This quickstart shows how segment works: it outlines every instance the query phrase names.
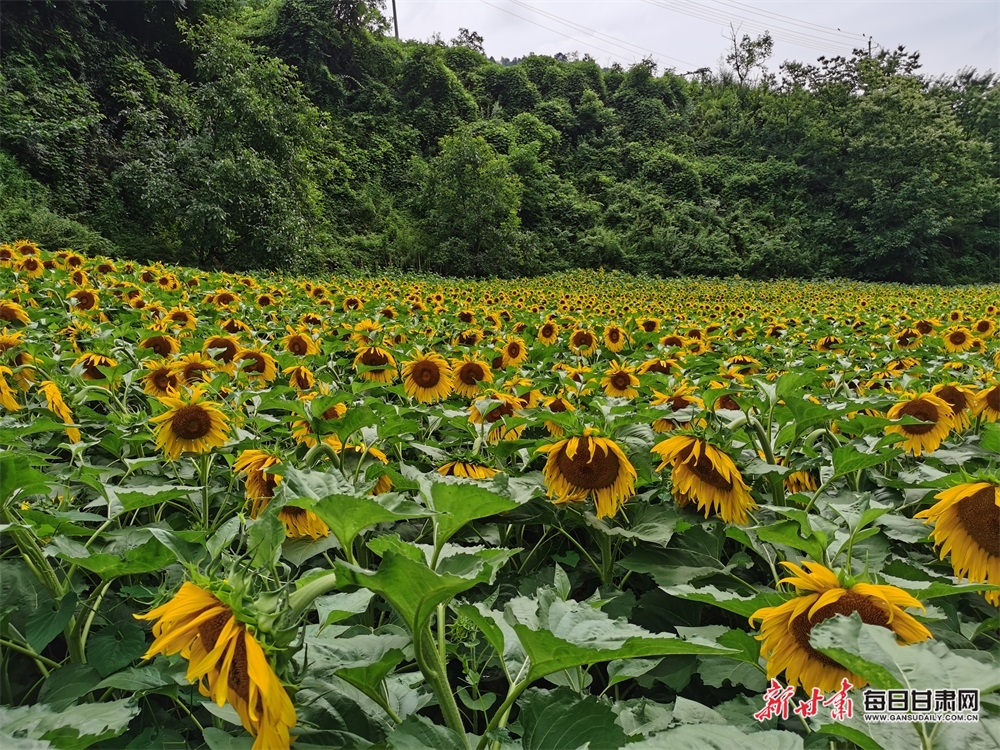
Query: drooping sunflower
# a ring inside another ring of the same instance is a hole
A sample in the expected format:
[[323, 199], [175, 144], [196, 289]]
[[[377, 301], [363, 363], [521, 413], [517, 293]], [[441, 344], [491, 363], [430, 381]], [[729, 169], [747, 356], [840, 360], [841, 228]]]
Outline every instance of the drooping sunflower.
[[150, 360], [143, 363], [145, 369], [150, 370], [143, 378], [143, 391], [153, 397], [176, 396], [179, 385], [179, 379], [170, 361], [165, 359], [159, 360]]
[[145, 338], [139, 343], [139, 348], [150, 349], [157, 355], [161, 357], [168, 357], [178, 353], [180, 350], [180, 342], [175, 337], [167, 335], [158, 334]]
[[442, 356], [432, 351], [424, 353], [413, 351], [414, 359], [404, 362], [401, 369], [404, 390], [407, 395], [423, 403], [433, 403], [448, 397], [452, 390], [454, 378], [452, 368]]
[[995, 422], [1000, 421], [1000, 384], [996, 384], [979, 392], [973, 410], [975, 414], [987, 422]]
[[437, 468], [437, 472], [443, 476], [451, 476], [479, 480], [485, 480], [493, 478], [499, 471], [493, 468], [484, 466], [469, 462], [456, 460], [450, 461]]
[[91, 352], [88, 352], [76, 359], [73, 364], [74, 368], [78, 366], [82, 368], [82, 378], [86, 380], [105, 380], [106, 377], [99, 368], [109, 368], [117, 366], [117, 361], [107, 356]]
[[191, 682], [197, 682], [201, 694], [221, 706], [228, 702], [236, 711], [244, 728], [256, 738], [252, 750], [278, 750], [290, 748], [290, 730], [298, 722], [295, 709], [281, 682], [272, 669], [260, 644], [243, 623], [236, 620], [233, 610], [210, 592], [190, 582], [186, 582], [169, 602], [135, 618], [156, 621], [153, 626], [154, 641], [142, 658], [149, 659], [159, 654], [172, 655], [178, 653], [189, 662], [186, 678]]
[[631, 496], [635, 494], [636, 471], [625, 454], [614, 440], [598, 436], [595, 429], [587, 428], [583, 435], [570, 437], [538, 448], [537, 453], [548, 454], [543, 473], [548, 495], [555, 503], [582, 502], [593, 496], [598, 518], [613, 517]]
[[40, 278], [44, 273], [45, 267], [42, 261], [36, 257], [32, 256], [28, 256], [22, 258], [15, 266], [15, 270], [26, 275], [31, 278]]
[[[72, 425], [75, 421], [74, 416], [65, 401], [57, 384], [49, 379], [41, 382], [39, 387], [46, 401], [46, 407], [60, 418], [65, 425]], [[81, 441], [81, 434], [79, 428], [67, 426], [65, 432], [70, 442], [75, 443]]]
[[636, 375], [634, 368], [614, 362], [606, 372], [601, 381], [602, 388], [607, 396], [629, 399], [634, 399], [638, 394], [639, 379]]
[[489, 366], [486, 362], [469, 355], [465, 355], [460, 359], [453, 359], [451, 363], [454, 377], [454, 391], [465, 398], [475, 398], [482, 390], [484, 384], [493, 383], [493, 375]]
[[200, 352], [193, 352], [180, 357], [172, 366], [174, 371], [186, 385], [194, 385], [208, 379], [211, 374], [217, 371], [219, 365], [214, 360], [205, 358]]
[[13, 377], [13, 373], [10, 368], [0, 365], [0, 406], [9, 411], [16, 411], [20, 409], [14, 390], [10, 387], [6, 379], [7, 376]]
[[167, 326], [174, 329], [181, 329], [194, 330], [197, 326], [197, 319], [192, 311], [178, 306], [173, 308], [167, 312], [164, 321]]
[[67, 294], [67, 300], [72, 300], [72, 306], [74, 311], [89, 311], [99, 307], [99, 300], [97, 292], [91, 289], [77, 289]]
[[653, 358], [645, 361], [639, 367], [637, 372], [641, 375], [647, 374], [664, 375], [669, 375], [674, 372], [678, 372], [680, 369], [678, 362], [672, 359]]
[[241, 373], [245, 373], [253, 379], [263, 384], [271, 383], [277, 377], [277, 364], [274, 358], [268, 353], [259, 349], [243, 349], [234, 357], [234, 362], [239, 364]]
[[21, 325], [26, 325], [31, 321], [23, 307], [16, 302], [0, 300], [0, 322], [7, 323], [15, 323]]
[[727, 454], [702, 438], [686, 434], [680, 434], [668, 438], [655, 445], [651, 450], [663, 460], [656, 470], [660, 471], [667, 466], [671, 465], [672, 492], [676, 502], [683, 507], [694, 501], [707, 518], [710, 512], [716, 513], [727, 523], [747, 524], [749, 512], [757, 507], [735, 463]]
[[514, 395], [493, 390], [486, 390], [482, 396], [471, 404], [469, 408], [470, 413], [469, 420], [471, 424], [490, 425], [486, 440], [493, 445], [501, 440], [515, 440], [522, 434], [525, 428], [526, 424], [508, 425], [505, 420], [509, 417], [520, 417], [523, 406], [522, 400]]
[[[249, 449], [243, 451], [233, 466], [234, 471], [245, 476], [245, 495], [250, 508], [250, 518], [257, 518], [265, 509], [274, 495], [274, 491], [281, 480], [280, 476], [266, 470], [281, 463], [281, 457], [261, 450]], [[286, 506], [280, 509], [278, 516], [285, 528], [286, 537], [294, 539], [304, 537], [317, 539], [329, 536], [329, 527], [312, 511], [290, 506]]]
[[[683, 383], [671, 393], [664, 393], [654, 390], [654, 398], [650, 403], [654, 406], [664, 406], [669, 405], [674, 412], [681, 411], [690, 407], [695, 407], [701, 410], [705, 408], [703, 399], [694, 395], [692, 387]], [[669, 417], [662, 417], [655, 420], [652, 424], [653, 430], [658, 433], [664, 433], [679, 429], [685, 429], [691, 425], [691, 421], [682, 422]]]
[[771, 679], [784, 672], [787, 685], [799, 685], [809, 693], [814, 687], [823, 692], [836, 691], [846, 677], [855, 688], [869, 684], [861, 677], [851, 672], [832, 659], [813, 648], [808, 640], [814, 626], [838, 614], [849, 615], [857, 611], [863, 622], [892, 630], [901, 642], [908, 644], [924, 641], [932, 636], [928, 629], [903, 610], [904, 606], [924, 608], [919, 601], [897, 587], [859, 582], [845, 587], [834, 572], [817, 563], [803, 562], [801, 567], [783, 560], [782, 564], [795, 575], [781, 580], [795, 587], [798, 595], [778, 606], [758, 609], [750, 618], [750, 624], [760, 621], [761, 656], [767, 661], [767, 678]]
[[958, 353], [966, 351], [972, 348], [974, 338], [969, 329], [963, 326], [953, 326], [942, 333], [945, 350], [951, 353]]
[[513, 367], [518, 367], [528, 359], [528, 351], [523, 340], [517, 337], [508, 337], [505, 341], [500, 354], [502, 364], [502, 368]]
[[[292, 425], [292, 435], [295, 440], [311, 448], [317, 445], [319, 441], [314, 431], [310, 420], [295, 420]], [[347, 404], [341, 402], [330, 405], [317, 417], [322, 420], [334, 420], [339, 419], [346, 413], [348, 408]], [[301, 394], [300, 398], [306, 405], [307, 410], [312, 406], [312, 399], [316, 398], [316, 393]], [[325, 384], [321, 384], [323, 391], [320, 395], [327, 395]], [[330, 443], [330, 438], [326, 437], [323, 442]]]
[[155, 444], [157, 449], [163, 449], [170, 459], [177, 460], [184, 452], [197, 453], [206, 453], [225, 444], [228, 436], [229, 426], [228, 420], [216, 404], [203, 400], [204, 389], [198, 385], [186, 397], [178, 396], [165, 396], [158, 399], [169, 408], [166, 412], [149, 420], [155, 425]]
[[604, 327], [603, 339], [604, 345], [610, 352], [617, 353], [621, 352], [631, 341], [631, 337], [623, 328], [616, 324], [610, 324]]
[[288, 377], [289, 384], [299, 392], [308, 391], [314, 386], [316, 381], [315, 376], [309, 368], [301, 365], [286, 367], [282, 372]]
[[[220, 363], [222, 367], [233, 365], [235, 359], [242, 349], [238, 339], [231, 336], [211, 336], [203, 343], [202, 353]], [[229, 372], [232, 368], [227, 369]]]
[[[576, 410], [572, 403], [562, 396], [545, 397], [542, 402], [542, 407], [553, 413], [562, 413]], [[544, 425], [550, 436], [555, 437], [562, 437], [565, 432], [564, 428], [556, 423], [552, 419], [544, 420]]]
[[905, 439], [899, 443], [900, 447], [915, 456], [936, 451], [951, 431], [954, 425], [951, 405], [938, 396], [928, 393], [922, 394], [909, 394], [908, 398], [892, 406], [887, 413], [887, 419], [899, 419], [905, 415], [920, 420], [927, 424], [902, 424], [886, 426], [885, 432], [902, 435]]
[[[977, 583], [1000, 584], [1000, 485], [989, 482], [961, 483], [934, 496], [940, 502], [914, 516], [935, 525], [930, 537], [936, 546], [940, 546], [940, 559], [944, 559], [950, 552], [952, 566], [956, 576]], [[988, 591], [983, 595], [995, 606], [1000, 606], [1000, 591]]]
[[356, 372], [362, 367], [367, 368], [363, 371], [359, 372], [359, 376], [365, 380], [387, 384], [392, 383], [396, 376], [396, 362], [391, 353], [377, 346], [368, 346], [359, 351], [354, 360], [354, 368]]
[[951, 408], [951, 414], [954, 423], [953, 427], [957, 430], [967, 429], [971, 423], [971, 415], [977, 395], [974, 389], [956, 382], [933, 386], [931, 393], [947, 402]]

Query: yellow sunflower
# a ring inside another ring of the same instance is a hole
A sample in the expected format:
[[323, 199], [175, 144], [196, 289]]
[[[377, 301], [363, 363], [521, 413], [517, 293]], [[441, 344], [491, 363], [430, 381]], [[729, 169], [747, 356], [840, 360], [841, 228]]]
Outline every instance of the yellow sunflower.
[[20, 409], [14, 390], [10, 387], [6, 379], [7, 375], [13, 377], [13, 373], [11, 369], [4, 366], [0, 366], [0, 406], [9, 411], [16, 411]]
[[438, 468], [437, 472], [443, 476], [450, 476], [459, 477], [477, 480], [485, 480], [493, 478], [498, 472], [496, 469], [468, 462], [455, 460], [448, 462]]
[[528, 352], [523, 340], [516, 337], [510, 337], [506, 339], [501, 351], [501, 356], [502, 368], [512, 367], [518, 367], [528, 359]]
[[615, 362], [606, 372], [601, 381], [602, 388], [607, 396], [629, 399], [635, 398], [638, 394], [639, 380], [635, 373], [635, 369]]
[[376, 346], [368, 346], [359, 351], [354, 360], [354, 368], [357, 372], [361, 366], [367, 369], [359, 373], [361, 378], [373, 382], [392, 383], [396, 376], [396, 362], [392, 355], [386, 350]]
[[72, 307], [73, 311], [89, 311], [99, 307], [99, 299], [96, 291], [91, 289], [77, 289], [67, 294], [67, 300], [73, 300]]
[[413, 351], [414, 359], [404, 362], [401, 370], [404, 390], [407, 395], [423, 403], [433, 403], [448, 397], [452, 390], [454, 378], [452, 368], [442, 356], [433, 351], [425, 353]]
[[257, 349], [243, 349], [234, 357], [234, 362], [240, 364], [240, 371], [263, 384], [271, 383], [277, 377], [277, 363], [271, 355], [264, 351]]
[[298, 365], [285, 368], [282, 372], [288, 377], [289, 384], [299, 392], [307, 391], [314, 386], [316, 381], [315, 376], [311, 370], [304, 366]]
[[[650, 403], [654, 406], [664, 406], [669, 405], [674, 412], [683, 410], [693, 406], [701, 410], [705, 408], [703, 400], [693, 394], [693, 388], [687, 385], [680, 385], [671, 394], [653, 390], [654, 398]], [[662, 417], [655, 420], [652, 424], [653, 430], [658, 433], [664, 433], [679, 429], [685, 429], [691, 425], [691, 421], [683, 422], [667, 417]]]
[[574, 330], [570, 336], [569, 345], [569, 349], [575, 354], [582, 356], [588, 356], [592, 354], [596, 351], [598, 340], [596, 336], [588, 330], [579, 328]]
[[45, 268], [43, 262], [34, 256], [28, 256], [21, 259], [15, 266], [15, 270], [26, 275], [31, 278], [39, 278], [44, 274]]
[[898, 403], [891, 407], [886, 415], [888, 419], [899, 419], [906, 415], [920, 420], [927, 424], [906, 424], [890, 425], [885, 428], [886, 433], [902, 435], [905, 439], [899, 443], [900, 447], [916, 456], [937, 450], [953, 428], [952, 406], [940, 397], [927, 393], [922, 394], [909, 394], [909, 398]]
[[295, 709], [281, 682], [270, 666], [262, 648], [245, 624], [236, 620], [233, 610], [208, 591], [190, 582], [186, 582], [169, 602], [135, 618], [142, 620], [155, 620], [153, 627], [154, 641], [142, 658], [149, 659], [159, 654], [172, 655], [178, 653], [189, 662], [186, 677], [191, 682], [197, 682], [201, 694], [221, 706], [228, 702], [236, 711], [244, 728], [256, 738], [252, 750], [277, 750], [290, 748], [291, 739], [289, 731], [298, 722]]
[[174, 371], [186, 385], [192, 385], [202, 382], [218, 369], [217, 363], [211, 359], [206, 359], [200, 352], [192, 352], [181, 357], [173, 363], [172, 367]]
[[[319, 440], [313, 430], [311, 420], [295, 420], [292, 425], [292, 435], [295, 440], [311, 448], [318, 444]], [[341, 418], [346, 412], [348, 408], [345, 403], [336, 403], [326, 408], [318, 417], [322, 420], [333, 420]], [[306, 405], [307, 410], [311, 405], [311, 401], [318, 394], [310, 393], [299, 397]], [[329, 437], [323, 440], [330, 444]], [[320, 395], [326, 395], [325, 391]]]
[[621, 352], [627, 345], [631, 343], [631, 338], [625, 330], [616, 324], [610, 324], [604, 327], [603, 340], [604, 344], [608, 351], [615, 353]]
[[197, 319], [192, 311], [179, 307], [174, 307], [166, 313], [164, 320], [166, 326], [176, 329], [185, 329], [192, 330], [197, 327]]
[[672, 469], [672, 491], [677, 504], [683, 507], [694, 501], [707, 518], [710, 512], [716, 513], [727, 523], [747, 524], [749, 512], [757, 507], [736, 465], [728, 455], [705, 440], [691, 435], [683, 434], [668, 438], [655, 445], [651, 450], [663, 460], [655, 471], [660, 471], [669, 464]]
[[954, 423], [953, 427], [957, 430], [967, 429], [971, 423], [971, 415], [977, 395], [974, 389], [956, 382], [945, 384], [940, 384], [933, 387], [931, 393], [948, 403], [951, 408], [951, 415]]
[[[221, 368], [232, 364], [242, 349], [238, 339], [229, 336], [211, 336], [203, 343], [202, 353], [217, 362], [221, 363]], [[230, 367], [225, 369], [231, 373], [232, 368]]]
[[536, 340], [546, 345], [553, 345], [558, 339], [559, 328], [553, 321], [547, 321], [540, 326], [536, 336]]
[[73, 362], [73, 367], [82, 367], [82, 378], [86, 380], [105, 380], [106, 377], [99, 368], [109, 368], [117, 366], [117, 361], [107, 356], [90, 352], [84, 354]]
[[969, 329], [963, 326], [953, 326], [942, 333], [945, 350], [951, 353], [958, 353], [966, 351], [972, 348], [973, 344], [973, 337]]
[[[259, 450], [249, 449], [243, 451], [233, 466], [234, 471], [245, 476], [245, 494], [250, 507], [250, 518], [257, 518], [265, 509], [274, 495], [274, 490], [281, 480], [280, 476], [266, 470], [282, 462], [279, 456]], [[312, 511], [295, 507], [285, 506], [279, 511], [278, 516], [285, 528], [286, 537], [295, 539], [308, 536], [313, 539], [317, 539], [329, 536], [329, 527]]]
[[[542, 407], [554, 413], [562, 413], [568, 411], [575, 411], [576, 409], [571, 402], [560, 396], [543, 398]], [[550, 436], [555, 437], [563, 437], [565, 429], [551, 420], [544, 420], [544, 424]]]
[[289, 333], [281, 339], [281, 344], [285, 351], [297, 356], [308, 356], [320, 353], [320, 347], [310, 334], [306, 331], [296, 331], [289, 328]]
[[451, 363], [454, 377], [454, 391], [465, 398], [475, 398], [482, 390], [483, 384], [493, 383], [493, 375], [489, 366], [486, 362], [469, 355], [465, 355], [460, 359], [453, 359]]
[[988, 422], [993, 422], [1000, 421], [1000, 384], [996, 384], [991, 387], [985, 389], [979, 392], [975, 406], [973, 408], [975, 414]]
[[593, 496], [598, 518], [613, 517], [631, 496], [635, 494], [636, 471], [625, 454], [615, 441], [597, 435], [595, 429], [587, 428], [582, 436], [573, 436], [536, 449], [538, 453], [548, 454], [543, 473], [548, 495], [555, 503], [582, 502]]
[[931, 637], [930, 631], [905, 611], [904, 607], [924, 607], [918, 600], [894, 586], [858, 583], [845, 588], [832, 571], [817, 563], [803, 562], [802, 567], [788, 562], [782, 564], [795, 575], [781, 580], [795, 587], [798, 595], [781, 605], [758, 609], [750, 618], [751, 625], [761, 620], [760, 633], [756, 638], [762, 641], [761, 656], [767, 661], [767, 678], [771, 679], [784, 672], [787, 685], [799, 685], [809, 693], [814, 687], [823, 692], [836, 691], [846, 677], [854, 687], [867, 686], [868, 682], [812, 647], [808, 639], [814, 626], [838, 614], [849, 615], [857, 611], [863, 622], [892, 630], [900, 641], [907, 644], [923, 641]]
[[168, 357], [180, 352], [180, 342], [173, 336], [157, 334], [144, 339], [139, 343], [140, 348], [150, 349], [157, 355], [161, 357]]
[[204, 390], [200, 386], [193, 389], [187, 397], [163, 396], [159, 400], [169, 408], [166, 412], [149, 420], [155, 425], [155, 444], [157, 449], [163, 449], [170, 459], [176, 460], [184, 453], [206, 453], [225, 444], [228, 436], [229, 426], [227, 418], [214, 403], [203, 401]]
[[647, 374], [662, 375], [669, 375], [675, 372], [679, 372], [681, 369], [677, 361], [670, 359], [655, 358], [644, 361], [639, 367], [637, 372], [641, 375]]
[[[55, 414], [67, 425], [73, 424], [75, 420], [71, 411], [65, 402], [55, 381], [47, 380], [41, 383], [39, 387], [46, 401], [46, 407]], [[66, 426], [65, 431], [70, 443], [81, 442], [81, 434], [79, 428]]]
[[525, 428], [525, 424], [509, 425], [505, 422], [507, 417], [518, 417], [522, 416], [523, 401], [514, 395], [487, 389], [482, 397], [471, 404], [469, 422], [473, 424], [490, 426], [486, 440], [493, 445], [501, 440], [515, 440], [521, 435]]
[[977, 335], [985, 338], [993, 335], [996, 329], [996, 324], [991, 320], [987, 318], [983, 318], [975, 322], [972, 327], [972, 331]]
[[149, 371], [143, 378], [143, 389], [146, 394], [156, 397], [169, 396], [176, 396], [179, 385], [178, 377], [169, 360], [163, 359], [161, 360], [150, 360], [143, 363], [145, 369]]
[[[930, 537], [936, 546], [940, 546], [940, 558], [944, 559], [950, 552], [952, 566], [956, 576], [977, 583], [1000, 584], [1000, 486], [989, 482], [961, 483], [934, 496], [940, 502], [914, 516], [935, 525]], [[1000, 607], [1000, 591], [989, 591], [984, 594], [989, 602]]]

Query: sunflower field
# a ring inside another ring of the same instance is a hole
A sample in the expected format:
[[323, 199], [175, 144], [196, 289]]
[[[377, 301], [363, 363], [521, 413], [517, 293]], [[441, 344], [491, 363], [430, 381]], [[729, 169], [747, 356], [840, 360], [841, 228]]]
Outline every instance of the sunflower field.
[[[421, 276], [313, 279], [231, 275], [49, 251], [23, 239], [0, 247], [0, 739], [3, 748], [346, 748], [544, 750], [739, 746], [750, 748], [989, 748], [1000, 742], [1000, 366], [998, 289], [694, 279], [664, 281], [596, 271], [512, 281], [460, 281]], [[864, 689], [889, 692], [978, 691], [976, 720], [867, 722], [860, 707]], [[840, 691], [854, 700], [854, 714], [823, 707]], [[766, 697], [780, 694], [787, 710], [762, 713]]]

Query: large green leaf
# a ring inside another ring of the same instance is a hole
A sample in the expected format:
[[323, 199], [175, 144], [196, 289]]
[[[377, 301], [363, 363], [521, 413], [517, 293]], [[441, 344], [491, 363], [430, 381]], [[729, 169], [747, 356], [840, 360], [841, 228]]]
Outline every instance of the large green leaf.
[[628, 746], [630, 750], [662, 750], [666, 748], [673, 750], [733, 750], [736, 746], [742, 750], [802, 750], [804, 741], [801, 736], [791, 732], [776, 730], [745, 733], [733, 726], [713, 724], [685, 724], [662, 732]]
[[788, 597], [773, 591], [762, 591], [750, 596], [744, 596], [734, 591], [724, 590], [708, 585], [695, 587], [687, 584], [660, 587], [668, 594], [680, 598], [707, 603], [748, 618], [759, 609], [765, 607], [777, 606], [785, 602]]
[[834, 450], [832, 459], [836, 476], [843, 475], [883, 463], [903, 453], [902, 449], [894, 448], [888, 448], [872, 453], [861, 452], [855, 444], [851, 444], [838, 447]]
[[[14, 451], [6, 450], [0, 453], [0, 504], [6, 504], [16, 493], [20, 496], [27, 496], [46, 493], [50, 485], [55, 484], [58, 480], [33, 468], [27, 455]], [[64, 426], [59, 425], [59, 430]]]
[[433, 514], [422, 506], [396, 494], [390, 494], [378, 496], [359, 496], [347, 494], [334, 494], [320, 498], [302, 497], [290, 499], [286, 505], [311, 510], [325, 522], [344, 549], [350, 549], [356, 536], [365, 529], [381, 523], [431, 516]]
[[336, 560], [338, 585], [355, 585], [364, 587], [382, 595], [406, 621], [414, 633], [426, 626], [436, 606], [481, 583], [492, 582], [497, 570], [518, 551], [505, 549], [477, 550], [466, 553], [453, 554], [442, 560], [437, 572], [431, 570], [421, 549], [394, 536], [376, 538], [370, 545], [382, 558], [376, 571], [367, 570]]
[[585, 518], [588, 524], [609, 535], [649, 542], [661, 546], [666, 546], [676, 531], [683, 531], [690, 527], [690, 522], [683, 517], [673, 503], [662, 505], [639, 505], [634, 514], [628, 527], [614, 525], [598, 518], [590, 512], [585, 513]]
[[383, 700], [380, 685], [384, 679], [404, 658], [405, 652], [412, 640], [406, 635], [367, 634], [346, 638], [335, 638], [313, 637], [308, 639], [308, 662], [313, 674], [335, 674], [377, 701]]
[[99, 742], [118, 736], [124, 732], [132, 719], [139, 711], [132, 699], [71, 706], [62, 711], [56, 711], [44, 704], [39, 704], [15, 708], [0, 706], [0, 724], [5, 732], [16, 737], [38, 740], [46, 740], [62, 750], [81, 750]]
[[522, 743], [524, 750], [575, 750], [587, 746], [604, 750], [615, 750], [624, 746], [628, 740], [625, 733], [617, 723], [615, 714], [607, 703], [589, 695], [581, 696], [566, 688], [560, 688], [554, 691], [534, 689], [525, 692], [518, 702], [522, 732]]
[[986, 693], [1000, 689], [1000, 666], [988, 652], [972, 652], [976, 657], [956, 653], [942, 643], [933, 640], [907, 645], [900, 645], [891, 631], [883, 627], [864, 624], [856, 612], [849, 617], [839, 615], [821, 623], [811, 631], [810, 642], [812, 646], [868, 681], [874, 688], [971, 688]]
[[392, 750], [427, 750], [431, 747], [435, 750], [468, 750], [467, 746], [461, 737], [449, 728], [432, 722], [424, 717], [414, 715], [409, 717], [389, 734], [387, 740]]
[[60, 552], [58, 556], [71, 562], [81, 568], [97, 574], [104, 580], [110, 580], [118, 577], [161, 570], [175, 560], [175, 554], [157, 539], [153, 537], [144, 544], [126, 550], [123, 555], [100, 553], [94, 553], [84, 557], [79, 557]]
[[[735, 650], [707, 642], [694, 642], [671, 636], [657, 635], [621, 619], [613, 620], [605, 613], [588, 604], [571, 600], [563, 601], [550, 586], [540, 590], [535, 597], [516, 597], [506, 605], [504, 616], [530, 660], [527, 678], [529, 682], [564, 669], [620, 659], [685, 654], [734, 654]], [[496, 639], [497, 628], [489, 639]]]
[[43, 607], [36, 610], [28, 616], [26, 624], [26, 636], [28, 644], [36, 652], [41, 652], [66, 626], [75, 613], [78, 599], [75, 592], [71, 591], [65, 594], [57, 605], [53, 602], [51, 607]]
[[468, 481], [433, 481], [430, 492], [432, 509], [440, 515], [435, 518], [437, 526], [437, 545], [445, 543], [470, 521], [500, 514], [517, 508], [519, 503]]

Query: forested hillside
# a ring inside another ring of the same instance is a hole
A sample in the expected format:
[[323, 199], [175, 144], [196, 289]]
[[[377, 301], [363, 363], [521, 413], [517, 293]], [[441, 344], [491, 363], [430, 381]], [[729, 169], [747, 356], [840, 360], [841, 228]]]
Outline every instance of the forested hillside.
[[3, 95], [0, 99], [0, 242], [27, 236], [46, 246], [234, 270], [253, 268], [310, 271], [399, 268], [472, 276], [527, 275], [574, 267], [613, 268], [656, 275], [833, 276], [904, 282], [995, 282], [999, 279], [1000, 103], [996, 75], [966, 70], [944, 80], [921, 77], [917, 55], [900, 50], [797, 64], [766, 60], [767, 47], [747, 38], [728, 49], [731, 71], [683, 77], [647, 63], [604, 69], [588, 57], [530, 55], [509, 65], [488, 60], [475, 30], [447, 43], [401, 43], [392, 38], [381, 3], [349, 0], [152, 0], [145, 2], [5, 2], [0, 12]]

